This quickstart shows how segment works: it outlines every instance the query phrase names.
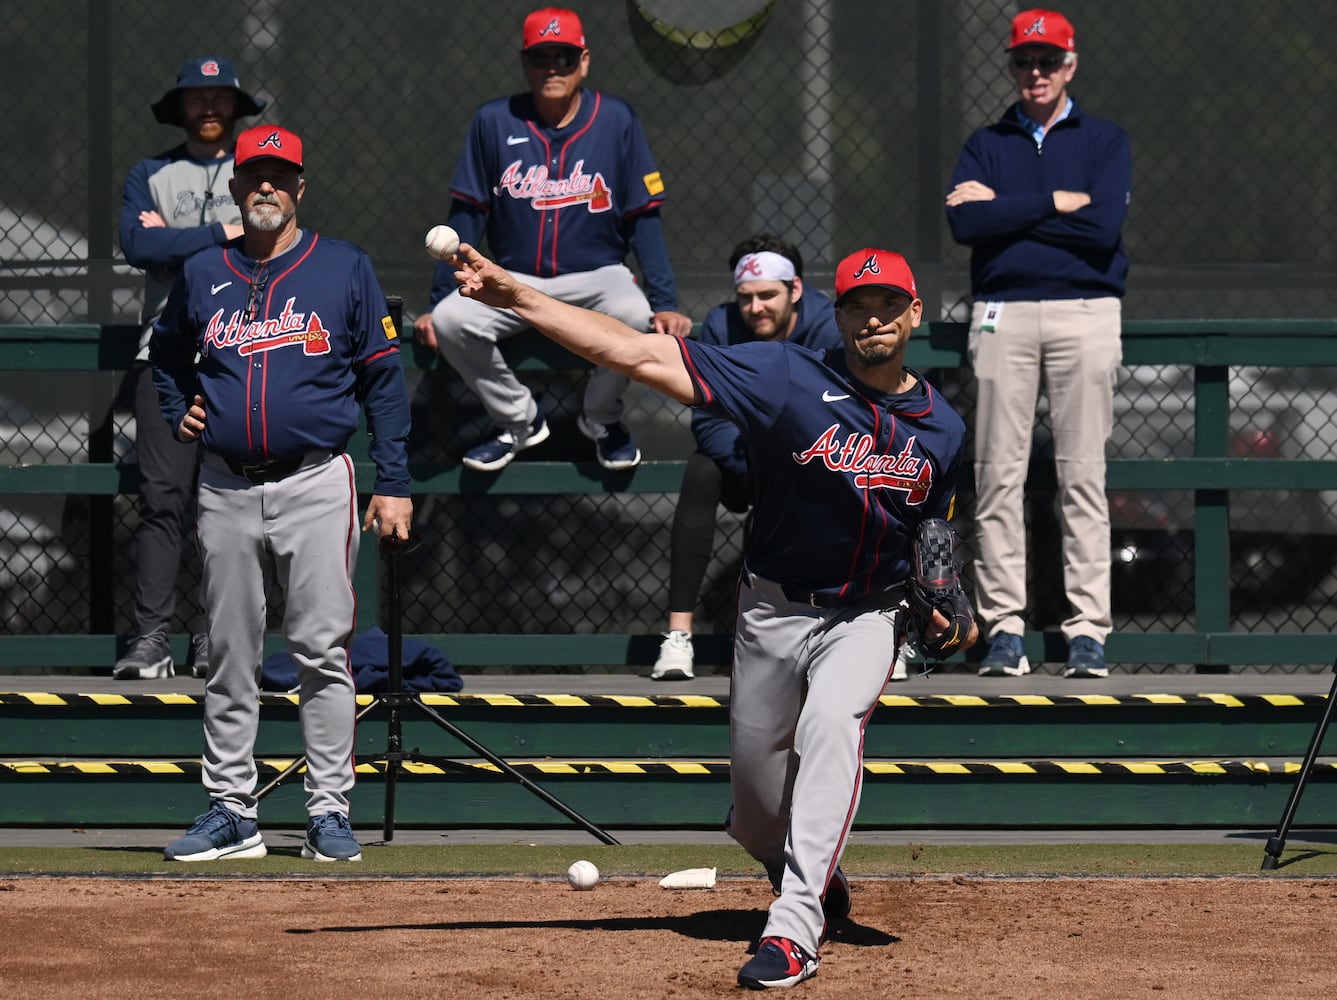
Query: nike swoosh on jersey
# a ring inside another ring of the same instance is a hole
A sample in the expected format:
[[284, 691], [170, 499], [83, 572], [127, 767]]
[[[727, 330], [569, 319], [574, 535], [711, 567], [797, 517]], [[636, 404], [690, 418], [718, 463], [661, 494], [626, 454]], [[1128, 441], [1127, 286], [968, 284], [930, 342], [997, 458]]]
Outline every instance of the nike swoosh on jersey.
[[826, 402], [833, 402], [848, 399], [851, 397], [847, 394], [833, 394], [828, 390], [824, 390], [822, 396], [822, 400]]
[[506, 145], [511, 146], [529, 142], [529, 138], [526, 136], [518, 136], [508, 135], [506, 139]]
[[215, 285], [211, 285], [211, 295], [215, 295], [223, 289], [231, 285], [233, 281], [229, 281]]

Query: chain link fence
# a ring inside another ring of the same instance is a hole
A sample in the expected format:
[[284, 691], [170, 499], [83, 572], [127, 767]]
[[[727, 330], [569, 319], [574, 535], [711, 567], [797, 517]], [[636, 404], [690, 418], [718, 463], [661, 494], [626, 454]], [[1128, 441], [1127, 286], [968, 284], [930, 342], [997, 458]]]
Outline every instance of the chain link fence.
[[[494, 0], [483, 14], [457, 6], [392, 0], [370, 5], [342, 0], [223, 0], [190, 9], [162, 0], [32, 5], [0, 0], [8, 102], [0, 114], [11, 140], [0, 149], [0, 324], [135, 323], [141, 301], [141, 274], [126, 265], [115, 237], [121, 185], [133, 162], [180, 142], [180, 131], [156, 124], [148, 106], [170, 87], [182, 59], [209, 51], [233, 57], [245, 87], [270, 101], [260, 119], [302, 133], [308, 166], [302, 224], [361, 244], [372, 256], [387, 293], [404, 297], [408, 321], [426, 306], [432, 266], [420, 250], [423, 232], [446, 216], [448, 181], [471, 115], [484, 100], [521, 89], [519, 28], [531, 2]], [[960, 144], [973, 129], [998, 117], [1015, 97], [1003, 63], [1009, 21], [1021, 5], [993, 0], [773, 0], [602, 0], [579, 5], [592, 52], [591, 86], [625, 97], [639, 113], [668, 188], [664, 219], [683, 310], [699, 320], [730, 292], [724, 262], [737, 239], [762, 229], [783, 233], [803, 249], [809, 284], [829, 290], [835, 262], [850, 247], [882, 243], [907, 253], [933, 319], [965, 319], [969, 254], [950, 239], [941, 202]], [[1131, 262], [1126, 319], [1319, 317], [1337, 315], [1337, 168], [1321, 140], [1337, 122], [1337, 57], [1326, 43], [1337, 26], [1337, 7], [1279, 0], [1266, 4], [1069, 0], [1082, 60], [1071, 90], [1090, 112], [1119, 121], [1132, 135], [1135, 190], [1124, 237]], [[658, 631], [664, 627], [671, 495], [419, 497], [424, 547], [406, 569], [406, 628], [422, 631]], [[88, 628], [89, 547], [110, 548], [115, 631], [130, 628], [135, 498], [112, 498], [114, 539], [92, 539], [88, 511], [102, 499], [0, 496], [0, 631], [41, 633]], [[1232, 497], [1234, 628], [1328, 630], [1337, 519], [1325, 493]], [[1117, 628], [1192, 629], [1192, 525], [1187, 496], [1140, 494], [1114, 497]], [[2, 462], [86, 462], [88, 435], [102, 433], [117, 459], [133, 459], [134, 424], [125, 408], [84, 402], [114, 398], [118, 374], [42, 374], [0, 382]], [[1243, 455], [1334, 459], [1336, 393], [1331, 369], [1252, 368], [1231, 371], [1233, 449]], [[1123, 372], [1112, 454], [1121, 457], [1192, 454], [1192, 371], [1144, 366]], [[447, 371], [414, 375], [414, 461], [454, 462], [486, 424], [476, 402]], [[684, 458], [692, 446], [684, 409], [633, 387], [628, 418], [648, 459]], [[1031, 496], [1036, 629], [1063, 618], [1052, 496]], [[589, 460], [589, 446], [574, 428], [579, 378], [560, 372], [534, 379], [553, 418], [554, 439], [525, 458]], [[728, 630], [741, 526], [723, 511], [697, 629]], [[969, 373], [933, 372], [969, 418]], [[1117, 559], [1135, 549], [1161, 552], [1155, 570]], [[183, 596], [197, 592], [197, 562], [182, 571]], [[192, 601], [183, 599], [176, 628], [189, 630]], [[1042, 418], [1034, 446], [1043, 455], [1049, 434]]]

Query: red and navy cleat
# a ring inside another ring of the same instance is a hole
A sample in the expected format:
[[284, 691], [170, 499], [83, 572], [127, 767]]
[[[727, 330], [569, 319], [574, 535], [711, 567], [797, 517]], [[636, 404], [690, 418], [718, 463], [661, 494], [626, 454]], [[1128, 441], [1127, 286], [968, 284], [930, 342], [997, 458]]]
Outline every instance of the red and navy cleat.
[[818, 957], [807, 954], [801, 947], [788, 939], [780, 937], [766, 937], [760, 941], [756, 953], [738, 972], [739, 984], [752, 989], [761, 989], [793, 986], [816, 975], [819, 965]]

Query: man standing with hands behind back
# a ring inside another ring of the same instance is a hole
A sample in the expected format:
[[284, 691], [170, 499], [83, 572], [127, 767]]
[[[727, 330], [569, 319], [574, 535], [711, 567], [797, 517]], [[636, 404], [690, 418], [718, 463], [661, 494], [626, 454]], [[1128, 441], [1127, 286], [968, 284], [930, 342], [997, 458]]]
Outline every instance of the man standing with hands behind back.
[[[524, 20], [520, 57], [529, 91], [486, 103], [475, 115], [450, 185], [451, 203], [448, 221], [464, 243], [477, 246], [484, 235], [496, 261], [553, 298], [610, 315], [637, 330], [686, 336], [692, 321], [680, 312], [659, 210], [667, 194], [637, 116], [623, 99], [583, 87], [591, 64], [583, 27], [575, 11], [551, 7], [533, 11]], [[436, 266], [430, 311], [416, 319], [414, 332], [421, 343], [437, 349], [479, 398], [496, 428], [462, 457], [464, 466], [479, 471], [499, 471], [522, 450], [547, 440], [550, 431], [541, 405], [509, 368], [497, 345], [526, 328], [517, 317], [456, 294], [452, 267], [447, 262]], [[622, 420], [626, 377], [598, 366], [590, 373], [579, 419], [580, 432], [594, 441], [597, 461], [614, 471], [637, 466], [642, 455]], [[643, 293], [624, 261], [629, 250], [636, 253], [645, 287]]]
[[1063, 576], [1071, 613], [1061, 626], [1069, 647], [1065, 677], [1107, 677], [1104, 642], [1111, 629], [1109, 515], [1105, 486], [1105, 449], [1113, 424], [1113, 392], [1121, 355], [1121, 303], [1128, 268], [1121, 233], [1131, 194], [1131, 151], [1127, 133], [1118, 125], [1086, 114], [1066, 92], [1078, 66], [1074, 30], [1062, 13], [1035, 8], [1018, 14], [1012, 23], [1007, 65], [1020, 97], [998, 122], [975, 131], [963, 146], [946, 201], [947, 218], [956, 241], [971, 247], [972, 312], [968, 350], [978, 383], [975, 449], [978, 608], [989, 643], [980, 674], [1019, 677], [1031, 669], [1023, 648], [1026, 600], [1026, 550], [1023, 500], [1039, 384], [1042, 376], [1050, 403], [1062, 524]]

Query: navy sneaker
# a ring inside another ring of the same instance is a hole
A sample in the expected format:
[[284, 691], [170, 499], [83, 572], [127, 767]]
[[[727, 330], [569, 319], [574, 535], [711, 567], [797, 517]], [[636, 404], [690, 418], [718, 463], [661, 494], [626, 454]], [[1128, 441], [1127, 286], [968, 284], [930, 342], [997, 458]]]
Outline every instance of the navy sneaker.
[[360, 847], [354, 836], [347, 816], [341, 813], [332, 812], [309, 819], [306, 839], [301, 850], [302, 858], [323, 862], [352, 861], [361, 860]]
[[471, 449], [462, 459], [464, 466], [479, 471], [497, 471], [507, 466], [519, 452], [546, 441], [550, 435], [542, 405], [539, 404], [535, 418], [528, 424], [524, 433], [518, 435], [511, 431], [499, 431], [494, 436]]
[[753, 989], [760, 989], [793, 986], [816, 975], [819, 965], [818, 957], [810, 955], [791, 940], [780, 937], [765, 937], [759, 943], [756, 953], [739, 971], [738, 980], [741, 985]]
[[829, 883], [822, 901], [822, 909], [828, 928], [832, 923], [847, 919], [852, 908], [849, 884], [847, 879], [839, 865]]
[[633, 468], [641, 462], [641, 453], [626, 427], [620, 422], [604, 424], [591, 424], [583, 414], [578, 419], [578, 427], [583, 435], [595, 442], [597, 460], [602, 467], [611, 470], [621, 470]]
[[169, 844], [164, 851], [165, 859], [188, 862], [228, 859], [262, 858], [268, 853], [255, 819], [244, 818], [215, 800], [207, 812], [197, 817], [185, 835]]
[[1106, 661], [1103, 645], [1090, 637], [1080, 636], [1072, 640], [1069, 646], [1069, 656], [1063, 674], [1066, 678], [1101, 678], [1108, 677], [1109, 671]]
[[1030, 672], [1030, 665], [1025, 654], [1021, 636], [999, 631], [991, 639], [989, 649], [982, 661], [978, 672], [979, 676], [1022, 676]]

